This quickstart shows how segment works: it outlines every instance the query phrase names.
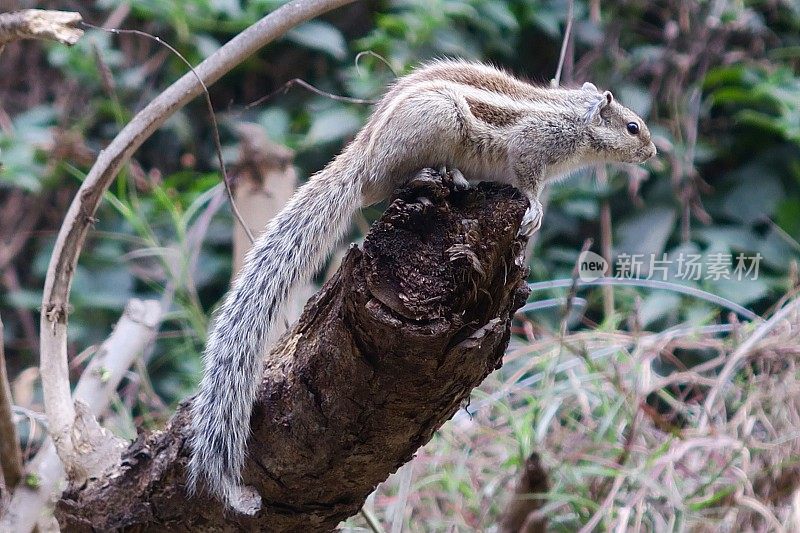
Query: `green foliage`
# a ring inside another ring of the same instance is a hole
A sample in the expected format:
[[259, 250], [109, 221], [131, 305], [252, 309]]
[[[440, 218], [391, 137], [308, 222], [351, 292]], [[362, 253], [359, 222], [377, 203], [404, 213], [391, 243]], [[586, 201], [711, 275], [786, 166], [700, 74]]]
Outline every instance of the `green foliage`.
[[704, 82], [704, 89], [708, 92], [713, 104], [735, 119], [748, 130], [762, 130], [766, 134], [775, 134], [790, 142], [800, 145], [800, 80], [789, 68], [781, 67], [771, 72], [761, 68], [754, 68], [743, 65], [716, 68], [709, 73]]
[[2, 164], [0, 168], [0, 185], [11, 185], [34, 193], [40, 191], [43, 185], [44, 173], [43, 156], [39, 147], [50, 139], [49, 129], [55, 120], [56, 114], [53, 108], [45, 106], [37, 106], [18, 115], [15, 119], [15, 127], [18, 133], [13, 137], [0, 134], [0, 153]]

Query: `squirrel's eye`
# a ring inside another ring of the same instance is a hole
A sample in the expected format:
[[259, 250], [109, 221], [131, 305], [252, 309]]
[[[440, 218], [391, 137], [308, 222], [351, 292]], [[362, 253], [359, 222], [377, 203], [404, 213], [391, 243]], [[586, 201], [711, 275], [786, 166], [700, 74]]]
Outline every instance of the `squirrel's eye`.
[[638, 134], [640, 130], [639, 125], [635, 122], [629, 122], [626, 126], [628, 132], [633, 135], [637, 135]]

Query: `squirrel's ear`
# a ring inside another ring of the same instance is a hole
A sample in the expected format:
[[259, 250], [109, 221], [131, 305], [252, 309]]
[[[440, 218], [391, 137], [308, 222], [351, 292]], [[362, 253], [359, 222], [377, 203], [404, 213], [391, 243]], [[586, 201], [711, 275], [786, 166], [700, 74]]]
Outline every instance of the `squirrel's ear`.
[[587, 82], [583, 84], [583, 89], [590, 90], [590, 86], [597, 94], [587, 106], [584, 115], [584, 120], [587, 125], [591, 123], [599, 115], [602, 110], [613, 102], [614, 98], [610, 91], [606, 91], [601, 94], [593, 84]]
[[603, 95], [596, 93], [592, 97], [590, 101], [587, 102], [583, 118], [586, 125], [588, 125], [593, 122], [599, 115], [601, 111], [607, 104], [607, 100]]
[[593, 83], [589, 82], [585, 82], [582, 86], [582, 89], [586, 91], [595, 92], [599, 92], [597, 88]]

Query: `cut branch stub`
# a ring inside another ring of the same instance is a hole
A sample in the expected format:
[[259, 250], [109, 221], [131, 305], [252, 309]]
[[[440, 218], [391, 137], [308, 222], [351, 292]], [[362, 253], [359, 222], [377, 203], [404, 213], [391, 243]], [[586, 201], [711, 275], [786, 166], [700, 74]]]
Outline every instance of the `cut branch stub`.
[[509, 338], [512, 315], [528, 296], [522, 257], [524, 242], [515, 237], [528, 201], [514, 188], [483, 184], [467, 191], [455, 191], [449, 181], [436, 179], [428, 172], [402, 190], [369, 234], [362, 250], [351, 249], [338, 272], [309, 303], [297, 325], [281, 339], [267, 359], [259, 398], [251, 420], [252, 434], [244, 479], [261, 493], [265, 508], [254, 519], [222, 512], [220, 505], [204, 496], [187, 500], [183, 490], [187, 449], [183, 444], [188, 430], [188, 404], [183, 404], [165, 432], [140, 439], [124, 456], [121, 472], [104, 482], [70, 489], [59, 504], [58, 515], [62, 528], [90, 526], [101, 529], [120, 527], [192, 530], [196, 528], [261, 529], [272, 531], [325, 531], [357, 512], [372, 489], [408, 460], [461, 405], [476, 385], [499, 364]]
[[0, 14], [0, 48], [7, 43], [20, 39], [32, 39], [53, 40], [69, 46], [74, 45], [84, 33], [82, 29], [77, 27], [82, 20], [81, 14], [74, 12], [31, 9], [19, 11]]

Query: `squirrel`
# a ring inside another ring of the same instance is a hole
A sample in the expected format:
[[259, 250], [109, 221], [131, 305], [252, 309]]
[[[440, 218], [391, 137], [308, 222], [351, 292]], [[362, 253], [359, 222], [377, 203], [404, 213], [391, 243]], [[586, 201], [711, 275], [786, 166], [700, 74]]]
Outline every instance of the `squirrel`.
[[512, 184], [524, 192], [530, 203], [519, 232], [528, 237], [540, 227], [543, 213], [539, 197], [545, 182], [586, 166], [605, 162], [642, 163], [657, 153], [649, 131], [642, 118], [616, 101], [610, 91], [601, 92], [591, 82], [573, 89], [532, 86], [493, 66], [459, 60], [439, 60], [422, 66], [394, 83], [376, 105], [368, 122], [338, 156], [301, 186], [281, 212], [270, 221], [247, 256], [244, 267], [218, 311], [207, 341], [204, 357], [205, 372], [191, 409], [192, 423], [187, 482], [191, 494], [200, 482], [229, 508], [252, 516], [261, 508], [261, 498], [253, 488], [241, 486], [241, 471], [245, 458], [252, 408], [261, 379], [263, 359], [268, 346], [274, 341], [276, 323], [292, 289], [317, 271], [350, 226], [351, 217], [358, 208], [383, 200], [422, 168], [448, 168], [459, 186], [468, 186], [464, 174], [477, 181], [488, 180]]

